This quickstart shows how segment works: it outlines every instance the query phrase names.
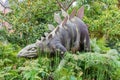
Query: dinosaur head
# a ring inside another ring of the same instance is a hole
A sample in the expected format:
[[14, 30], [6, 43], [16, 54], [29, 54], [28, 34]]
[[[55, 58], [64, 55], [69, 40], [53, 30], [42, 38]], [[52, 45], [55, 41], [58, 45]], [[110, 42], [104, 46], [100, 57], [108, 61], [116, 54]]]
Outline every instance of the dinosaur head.
[[17, 56], [20, 57], [22, 57], [31, 58], [39, 56], [37, 54], [37, 47], [35, 43], [33, 44], [31, 44], [27, 46], [20, 51]]
[[17, 56], [19, 57], [32, 58], [38, 57], [38, 53], [41, 52], [41, 53], [47, 51], [45, 52], [49, 52], [51, 50], [47, 47], [49, 46], [46, 46], [46, 41], [41, 40], [43, 41], [41, 41], [37, 40], [36, 43], [31, 44], [25, 47], [19, 52]]

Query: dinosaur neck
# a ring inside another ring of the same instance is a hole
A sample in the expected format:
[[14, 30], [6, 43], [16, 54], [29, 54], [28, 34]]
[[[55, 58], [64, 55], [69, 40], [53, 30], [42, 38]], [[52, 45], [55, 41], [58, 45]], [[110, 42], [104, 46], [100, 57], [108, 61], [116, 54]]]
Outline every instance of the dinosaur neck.
[[47, 44], [48, 44], [48, 40], [44, 40], [46, 41], [42, 41], [41, 45], [40, 43], [40, 48], [41, 52], [49, 52], [50, 50]]

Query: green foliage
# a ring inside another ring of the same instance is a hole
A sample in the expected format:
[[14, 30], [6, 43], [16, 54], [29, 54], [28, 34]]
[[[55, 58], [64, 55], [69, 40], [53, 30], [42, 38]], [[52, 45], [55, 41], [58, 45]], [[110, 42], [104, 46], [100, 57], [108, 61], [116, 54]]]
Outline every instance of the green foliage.
[[[44, 63], [44, 65], [38, 63], [38, 60], [36, 60], [28, 61], [30, 60], [26, 61], [23, 65], [25, 66], [23, 67], [19, 67], [19, 71], [21, 71], [22, 80], [23, 79], [27, 80], [25, 79], [30, 80], [34, 80], [39, 79], [37, 80], [41, 79], [40, 80], [43, 78], [43, 79], [47, 77], [49, 74], [48, 73], [47, 64], [46, 67]], [[47, 62], [46, 60], [45, 62]], [[44, 60], [44, 59], [43, 58], [43, 60]]]
[[[41, 53], [41, 57], [40, 55], [37, 59], [20, 59], [16, 57], [16, 55], [20, 48], [15, 46], [17, 46], [18, 45], [13, 45], [7, 42], [3, 43], [1, 41], [0, 52], [1, 50], [0, 55], [0, 79], [7, 80], [9, 79], [14, 80], [39, 80], [43, 79], [46, 80], [52, 78], [53, 78], [56, 80], [83, 80], [85, 79], [90, 80], [94, 79], [99, 80], [105, 80], [109, 78], [113, 80], [117, 80], [120, 78], [119, 74], [120, 68], [120, 56], [116, 50], [110, 50], [103, 53], [105, 54], [100, 54], [100, 53], [95, 51], [95, 53], [80, 53], [74, 54], [67, 52], [61, 60], [59, 59], [59, 55], [54, 56], [52, 60], [52, 58], [50, 58], [48, 53]], [[53, 60], [54, 60], [54, 66], [52, 67], [51, 65]], [[101, 51], [101, 48], [100, 49]]]
[[[109, 48], [109, 47], [114, 48], [120, 51], [120, 27], [119, 29], [120, 23], [119, 19], [120, 17], [120, 10], [117, 8], [116, 3], [117, 5], [117, 0], [77, 0], [78, 4], [77, 2], [76, 8], [78, 8], [82, 5], [86, 6], [85, 7], [85, 15], [83, 19], [88, 25], [91, 39], [91, 46], [92, 52], [90, 53], [82, 53], [76, 52], [78, 53], [74, 54], [68, 52], [66, 53], [64, 58], [60, 59], [58, 53], [55, 57], [51, 58], [49, 57], [48, 53], [41, 53], [39, 57], [36, 59], [20, 59], [16, 57], [16, 56], [18, 52], [22, 48], [19, 46], [26, 46], [27, 44], [35, 42], [37, 38], [38, 40], [44, 33], [44, 32], [48, 31], [47, 25], [48, 23], [55, 24], [54, 20], [53, 19], [53, 13], [60, 10], [60, 9], [56, 3], [55, 0], [25, 0], [25, 2], [22, 2], [18, 3], [18, 0], [11, 0], [10, 4], [11, 2], [12, 13], [7, 14], [5, 18], [4, 15], [2, 18], [10, 23], [15, 31], [15, 32], [10, 34], [5, 30], [0, 30], [0, 79], [3, 80], [45, 80], [53, 78], [56, 80], [110, 80], [119, 80], [120, 78], [120, 56], [117, 51]], [[69, 7], [71, 8], [67, 12], [71, 12], [73, 7]], [[53, 64], [54, 61], [54, 66], [50, 66]]]
[[[10, 58], [10, 56], [16, 56], [16, 52], [18, 52], [19, 49], [20, 51], [20, 47], [19, 46], [10, 44], [6, 41], [2, 42], [0, 42], [0, 56], [1, 58], [8, 57]], [[18, 51], [16, 51], [16, 50], [17, 50]]]
[[54, 0], [48, 1], [50, 0], [44, 0], [46, 1], [42, 0], [41, 1], [39, 0], [34, 0], [36, 1], [30, 0], [26, 0], [22, 2], [18, 2], [18, 0], [12, 0], [10, 1], [12, 12], [12, 13], [7, 14], [5, 18], [3, 15], [3, 19], [7, 21], [12, 25], [13, 29], [14, 31], [15, 29], [14, 33], [10, 34], [11, 35], [7, 34], [7, 39], [9, 42], [17, 44], [21, 46], [24, 46], [28, 44], [32, 43], [36, 41], [36, 39], [39, 39], [43, 34], [43, 33], [48, 31], [47, 26], [48, 23], [53, 23], [53, 14], [55, 11], [59, 11], [60, 10]]
[[[23, 2], [18, 2], [17, 0], [13, 1], [11, 0], [11, 7], [13, 11], [9, 14], [7, 14], [5, 20], [6, 20], [12, 24], [13, 28], [15, 31], [13, 34], [7, 35], [7, 38], [9, 42], [16, 43], [19, 45], [24, 46], [30, 43], [32, 43], [36, 41], [34, 40], [41, 38], [39, 37], [43, 35], [43, 33], [48, 31], [47, 27], [47, 23], [51, 23], [53, 24], [55, 23], [53, 19], [53, 13], [59, 11], [60, 9], [57, 4], [55, 0], [50, 0], [52, 1], [47, 0], [43, 1], [44, 0], [38, 1], [40, 0], [31, 1], [33, 0], [26, 0]], [[106, 36], [106, 39], [111, 40], [111, 39], [115, 41], [120, 41], [119, 39], [120, 35], [119, 24], [120, 26], [119, 18], [120, 14], [119, 10], [116, 5], [117, 5], [117, 0], [77, 0], [77, 4], [76, 7], [78, 8], [83, 5], [84, 5], [85, 9], [85, 13], [84, 20], [87, 24], [89, 26], [89, 30], [91, 38], [95, 37], [99, 38], [97, 39], [104, 37], [102, 36]], [[73, 8], [74, 7], [69, 7], [71, 8], [67, 11], [70, 12]]]
[[[95, 1], [91, 3], [86, 4], [85, 7], [86, 5], [85, 10], [86, 8], [85, 12], [86, 16], [85, 15], [84, 21], [89, 24], [89, 29], [92, 37], [101, 37], [105, 35], [106, 35], [106, 38], [111, 39], [111, 38], [118, 39], [119, 35], [120, 35], [119, 24], [120, 24], [119, 21], [119, 8], [118, 10], [117, 6], [114, 6], [117, 4], [115, 0], [110, 1], [112, 0], [110, 0], [104, 1], [106, 0], [102, 1], [102, 0], [100, 1]], [[109, 2], [111, 1], [111, 3]], [[92, 19], [91, 17], [92, 15]]]
[[91, 51], [99, 53], [106, 53], [109, 49], [110, 51], [110, 47], [108, 47], [106, 41], [104, 37], [98, 40], [95, 38], [90, 40], [92, 41], [90, 41], [91, 47]]
[[117, 63], [120, 63], [119, 59], [120, 59], [118, 52], [117, 52], [114, 50], [109, 50], [107, 54], [91, 53], [84, 53], [82, 54], [78, 53], [78, 55], [74, 54], [72, 54], [66, 53], [66, 55], [64, 59], [65, 60], [62, 60], [59, 66], [60, 66], [62, 67], [58, 67], [54, 73], [55, 80], [72, 80], [70, 77], [74, 78], [73, 80], [85, 80], [83, 79], [91, 80], [95, 79], [96, 80], [110, 80], [108, 79], [114, 80], [118, 80], [120, 77], [119, 73], [116, 74], [116, 72], [119, 72], [120, 68], [120, 64]]
[[[43, 35], [44, 32], [47, 31], [46, 26], [45, 24], [41, 24], [37, 26], [33, 26], [29, 27], [30, 26], [25, 26], [25, 25], [19, 28], [19, 27], [15, 29], [17, 30], [19, 30], [15, 32], [15, 33], [7, 35], [7, 40], [12, 43], [14, 44], [18, 44], [20, 46], [24, 46], [28, 44], [33, 43], [38, 39], [40, 39], [41, 35]], [[20, 29], [20, 33], [19, 31]]]
[[[120, 17], [120, 11], [117, 5], [118, 3], [118, 1], [116, 0], [77, 0], [78, 4], [79, 5], [83, 5], [84, 3], [85, 9], [85, 13], [84, 20], [87, 24], [89, 26], [89, 30], [91, 38], [97, 38], [98, 40], [104, 37], [106, 42], [107, 42], [108, 46], [112, 48], [117, 48], [115, 49], [119, 50], [119, 46], [116, 46], [116, 44], [119, 44], [120, 40], [120, 27], [119, 29], [120, 23], [119, 19]], [[111, 45], [112, 43], [112, 47]], [[107, 40], [109, 41], [106, 41]]]
[[78, 66], [81, 66], [82, 68], [83, 74], [83, 78], [86, 79], [90, 80], [94, 79], [101, 80], [106, 80], [110, 79], [114, 80], [119, 79], [120, 76], [117, 74], [116, 73], [117, 77], [115, 78], [114, 79], [115, 74], [114, 74], [117, 70], [118, 66], [116, 61], [113, 59], [111, 59], [111, 55], [106, 55], [108, 54], [104, 55], [106, 54], [102, 55], [97, 53], [96, 54], [88, 53], [89, 54], [85, 54], [83, 60], [79, 60]]
[[[20, 47], [16, 45], [13, 45], [9, 43], [6, 41], [2, 42], [0, 42], [0, 79], [6, 80], [10, 79], [14, 80], [14, 78], [18, 78], [18, 80], [20, 76], [19, 75], [17, 69], [16, 71], [17, 66], [22, 65], [21, 64], [23, 63], [20, 63], [19, 62], [19, 61], [16, 56], [16, 54], [20, 49]], [[21, 62], [22, 62], [23, 61], [21, 58]], [[19, 64], [20, 65], [17, 65], [18, 62]]]
[[0, 38], [0, 41], [4, 41], [7, 40], [7, 33], [5, 29], [1, 29], [3, 30], [0, 30], [0, 36], [1, 34]]

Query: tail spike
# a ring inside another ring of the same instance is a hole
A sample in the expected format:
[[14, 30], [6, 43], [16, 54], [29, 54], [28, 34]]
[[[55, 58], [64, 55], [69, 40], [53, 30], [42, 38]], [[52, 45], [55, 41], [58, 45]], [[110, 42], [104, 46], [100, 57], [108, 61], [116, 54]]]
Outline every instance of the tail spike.
[[69, 16], [66, 16], [62, 23], [62, 27], [67, 23], [68, 17]]
[[78, 10], [77, 14], [77, 18], [78, 16], [81, 20], [83, 18], [84, 14], [84, 6], [83, 6]]
[[71, 19], [75, 16], [77, 11], [76, 10], [75, 8], [74, 8], [70, 15], [70, 19]]

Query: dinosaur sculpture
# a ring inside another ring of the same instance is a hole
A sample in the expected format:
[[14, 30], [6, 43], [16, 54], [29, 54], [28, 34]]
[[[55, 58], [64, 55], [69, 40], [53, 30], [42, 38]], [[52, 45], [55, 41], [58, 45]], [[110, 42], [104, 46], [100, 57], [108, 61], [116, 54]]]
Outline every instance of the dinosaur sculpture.
[[71, 51], [70, 50], [73, 52], [85, 50], [83, 51], [89, 51], [90, 49], [90, 41], [88, 29], [85, 23], [81, 20], [84, 14], [84, 7], [81, 7], [78, 11], [76, 15], [76, 10], [74, 9], [69, 16], [65, 11], [62, 10], [62, 15], [64, 16], [64, 20], [62, 22], [62, 19], [61, 19], [59, 14], [54, 14], [54, 18], [55, 20], [58, 24], [58, 25], [55, 29], [54, 26], [49, 24], [48, 27], [50, 30], [54, 30], [48, 34], [46, 33], [45, 32], [46, 37], [41, 37], [41, 40], [37, 40], [36, 43], [31, 44], [27, 46], [20, 51], [17, 56], [20, 57], [26, 57], [30, 58], [32, 57], [36, 57], [38, 56], [37, 51], [38, 47], [39, 48], [41, 52], [47, 52], [54, 53], [59, 50], [62, 54], [63, 53], [67, 51]]

